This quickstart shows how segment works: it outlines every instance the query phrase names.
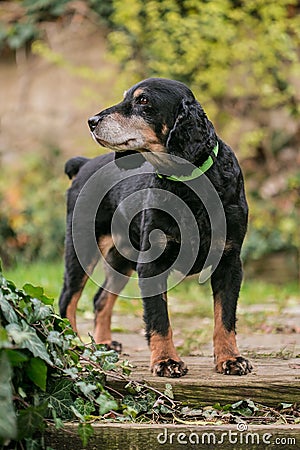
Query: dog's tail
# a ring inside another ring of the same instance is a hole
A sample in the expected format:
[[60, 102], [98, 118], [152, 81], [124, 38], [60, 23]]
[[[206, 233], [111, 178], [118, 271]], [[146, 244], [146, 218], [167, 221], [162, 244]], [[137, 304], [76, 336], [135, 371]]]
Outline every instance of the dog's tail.
[[68, 160], [65, 164], [64, 173], [70, 178], [68, 179], [73, 179], [77, 174], [82, 166], [87, 163], [90, 159], [88, 158], [77, 156], [79, 157], [74, 157]]

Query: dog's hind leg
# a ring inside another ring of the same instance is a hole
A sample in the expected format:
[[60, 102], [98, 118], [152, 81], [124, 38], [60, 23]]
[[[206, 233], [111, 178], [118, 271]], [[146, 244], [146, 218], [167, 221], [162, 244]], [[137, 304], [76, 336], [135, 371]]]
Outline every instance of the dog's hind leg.
[[122, 345], [116, 341], [112, 341], [111, 330], [111, 317], [114, 304], [119, 294], [128, 282], [132, 272], [132, 268], [129, 262], [122, 256], [118, 252], [114, 246], [108, 252], [105, 258], [105, 271], [106, 277], [103, 286], [99, 289], [94, 298], [95, 325], [94, 332], [94, 338], [97, 343], [106, 344], [108, 348], [112, 348], [120, 353], [122, 349]]
[[[71, 236], [67, 235], [66, 244], [65, 265], [64, 282], [59, 301], [60, 316], [68, 318], [74, 331], [77, 332], [76, 315], [76, 308], [82, 292], [89, 276], [88, 275], [81, 265], [76, 254]], [[98, 260], [96, 256], [91, 259], [88, 269], [89, 273], [91, 273]]]

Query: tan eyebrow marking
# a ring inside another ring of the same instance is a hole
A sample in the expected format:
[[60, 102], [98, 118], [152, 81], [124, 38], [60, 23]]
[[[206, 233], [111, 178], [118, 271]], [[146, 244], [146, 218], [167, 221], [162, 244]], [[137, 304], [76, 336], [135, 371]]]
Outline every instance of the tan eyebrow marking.
[[142, 94], [144, 93], [143, 89], [139, 88], [134, 92], [133, 97], [136, 98]]

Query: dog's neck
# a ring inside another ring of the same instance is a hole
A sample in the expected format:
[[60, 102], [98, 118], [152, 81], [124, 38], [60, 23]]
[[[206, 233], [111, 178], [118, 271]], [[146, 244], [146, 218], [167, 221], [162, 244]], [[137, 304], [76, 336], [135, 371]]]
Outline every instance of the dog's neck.
[[[172, 181], [183, 182], [191, 181], [192, 180], [201, 176], [210, 169], [210, 167], [214, 164], [214, 160], [213, 156], [210, 155], [203, 163], [200, 167], [196, 167], [190, 174], [186, 176], [184, 175], [179, 176], [175, 175], [163, 175], [157, 171], [156, 172], [157, 176], [160, 178], [165, 178]], [[218, 141], [213, 149], [214, 156], [217, 157], [218, 153], [219, 147]]]

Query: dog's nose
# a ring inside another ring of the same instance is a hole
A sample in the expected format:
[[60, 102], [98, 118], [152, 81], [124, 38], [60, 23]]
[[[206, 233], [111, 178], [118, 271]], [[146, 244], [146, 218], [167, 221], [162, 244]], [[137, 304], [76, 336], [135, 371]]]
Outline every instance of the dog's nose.
[[94, 116], [89, 119], [88, 120], [88, 124], [90, 128], [91, 131], [93, 132], [95, 129], [99, 121], [99, 117], [100, 116], [96, 115]]

